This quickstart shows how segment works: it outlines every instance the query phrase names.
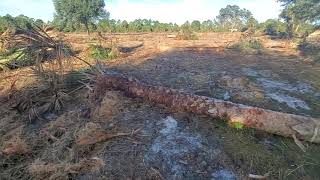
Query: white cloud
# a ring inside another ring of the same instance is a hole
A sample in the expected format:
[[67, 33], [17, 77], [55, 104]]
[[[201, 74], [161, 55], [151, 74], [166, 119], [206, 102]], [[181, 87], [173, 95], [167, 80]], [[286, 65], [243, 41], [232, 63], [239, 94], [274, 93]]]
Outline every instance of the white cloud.
[[241, 8], [245, 8], [249, 10], [253, 13], [253, 16], [257, 19], [262, 22], [268, 19], [273, 18], [278, 18], [280, 13], [281, 13], [282, 8], [280, 4], [275, 0], [264, 0], [262, 1], [249, 1], [239, 2], [238, 4]]
[[246, 8], [251, 11], [256, 18], [260, 21], [264, 21], [270, 18], [277, 18], [280, 12], [281, 6], [274, 0], [265, 0], [261, 1], [249, 0], [222, 0], [218, 1], [206, 0], [188, 0], [164, 1], [158, 0], [154, 1], [148, 0], [133, 1], [127, 0], [115, 0], [111, 4], [107, 2], [107, 9], [111, 14], [111, 18], [131, 21], [135, 19], [151, 19], [158, 20], [162, 22], [173, 22], [181, 24], [187, 21], [198, 20], [205, 21], [203, 20], [214, 19], [218, 14], [220, 9], [224, 7], [229, 4], [237, 4], [242, 8]]
[[[172, 22], [180, 24], [184, 23], [186, 21], [198, 20], [202, 21], [215, 18], [218, 14], [220, 9], [229, 4], [236, 4], [243, 8], [248, 8], [259, 21], [263, 21], [269, 18], [277, 18], [280, 12], [281, 6], [274, 0], [259, 0], [261, 1], [253, 0], [106, 0], [106, 8], [111, 14], [111, 18], [131, 21], [135, 19], [151, 19], [158, 20], [162, 22]], [[10, 14], [14, 16], [22, 14], [35, 18], [39, 18], [45, 20], [52, 20], [54, 11], [52, 0], [0, 0], [0, 15]]]
[[212, 19], [215, 17], [217, 9], [216, 10], [214, 6], [210, 8], [206, 7], [207, 1], [205, 0], [197, 0], [197, 2], [190, 0], [183, 0], [176, 2], [165, 3], [160, 1], [154, 2], [148, 1], [138, 2], [134, 2], [127, 0], [119, 0], [115, 3], [111, 4], [107, 4], [107, 9], [111, 14], [111, 18], [126, 20], [132, 21], [132, 20], [140, 18], [141, 19], [151, 19], [158, 20], [162, 22], [175, 22], [181, 24], [188, 20], [203, 20]]

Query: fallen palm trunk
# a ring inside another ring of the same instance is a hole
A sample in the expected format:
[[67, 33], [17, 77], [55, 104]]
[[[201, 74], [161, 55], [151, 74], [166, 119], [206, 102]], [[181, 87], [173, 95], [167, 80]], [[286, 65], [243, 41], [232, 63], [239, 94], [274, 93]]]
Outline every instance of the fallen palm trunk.
[[101, 87], [114, 89], [123, 91], [127, 94], [134, 97], [139, 97], [155, 103], [164, 105], [174, 110], [190, 112], [201, 115], [206, 115], [211, 117], [225, 119], [232, 123], [240, 123], [248, 127], [287, 137], [291, 137], [295, 136], [300, 139], [316, 143], [320, 143], [320, 135], [319, 131], [320, 127], [320, 119], [278, 112], [234, 103], [211, 98], [189, 94], [179, 91], [167, 88], [150, 86], [133, 79], [114, 75], [105, 74], [96, 78], [96, 86], [102, 90]]

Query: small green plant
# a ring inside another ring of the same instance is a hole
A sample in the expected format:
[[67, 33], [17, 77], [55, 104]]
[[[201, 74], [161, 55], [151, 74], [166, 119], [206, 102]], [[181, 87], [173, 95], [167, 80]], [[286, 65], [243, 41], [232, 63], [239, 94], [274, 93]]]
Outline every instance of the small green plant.
[[110, 48], [106, 48], [100, 45], [92, 45], [90, 49], [90, 57], [97, 60], [108, 60], [117, 58], [119, 56], [119, 52], [117, 48], [117, 47], [114, 46]]
[[244, 129], [245, 125], [243, 123], [239, 122], [230, 122], [229, 125], [234, 128], [238, 130]]
[[230, 46], [229, 49], [232, 49], [241, 51], [250, 50], [250, 49], [253, 50], [260, 50], [264, 48], [262, 42], [260, 40], [256, 39], [251, 39], [247, 40], [243, 40]]

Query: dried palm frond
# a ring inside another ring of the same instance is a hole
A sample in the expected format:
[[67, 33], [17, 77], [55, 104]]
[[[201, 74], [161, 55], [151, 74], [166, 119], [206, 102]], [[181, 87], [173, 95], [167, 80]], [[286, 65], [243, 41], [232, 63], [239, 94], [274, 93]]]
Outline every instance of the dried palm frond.
[[[38, 160], [29, 166], [29, 170], [32, 175], [37, 179], [73, 179], [72, 176], [75, 175], [82, 173], [91, 173], [99, 171], [99, 170], [105, 166], [105, 164], [103, 160], [99, 158], [95, 157], [94, 158], [88, 159], [84, 159], [77, 163], [61, 163], [57, 164], [41, 162], [42, 161]], [[60, 178], [57, 178], [57, 174], [58, 176]]]
[[[32, 94], [29, 98], [23, 99], [17, 104], [14, 108], [18, 110], [20, 113], [28, 111], [28, 118], [30, 122], [32, 122], [37, 119], [41, 119], [42, 115], [46, 113], [54, 112], [58, 112], [62, 110], [65, 105], [65, 100], [66, 102], [69, 98], [68, 94], [66, 93], [61, 89], [62, 90], [57, 90], [56, 94], [55, 94], [50, 97], [46, 97], [35, 95], [39, 93]], [[49, 92], [47, 93], [51, 93], [53, 92]]]
[[66, 75], [71, 68], [67, 68], [70, 63], [71, 57], [73, 57], [84, 62], [86, 62], [80, 58], [76, 57], [69, 45], [48, 35], [45, 30], [35, 25], [34, 25], [24, 29], [19, 27], [13, 32], [9, 32], [2, 35], [0, 39], [5, 50], [4, 54], [15, 54], [10, 61], [6, 62], [6, 65], [11, 68], [16, 68], [28, 65], [34, 65], [31, 67], [38, 80], [38, 84], [33, 87], [29, 87], [19, 96], [25, 98], [20, 98], [17, 103], [13, 108], [17, 109], [21, 113], [28, 112], [28, 118], [31, 122], [36, 119], [41, 119], [42, 115], [49, 112], [57, 112], [63, 109], [65, 102], [63, 101], [67, 100], [67, 90], [64, 82]]
[[18, 136], [14, 136], [13, 138], [8, 141], [5, 142], [3, 146], [1, 151], [3, 154], [8, 156], [13, 155], [25, 155], [31, 153], [31, 149], [30, 148], [27, 144], [25, 140]]
[[[10, 68], [17, 68], [23, 66], [34, 65], [40, 62], [51, 60], [60, 60], [65, 56], [70, 56], [72, 52], [68, 46], [60, 40], [56, 40], [51, 37], [41, 28], [37, 26], [33, 25], [25, 29], [19, 27], [18, 26], [14, 32], [8, 32], [1, 35], [0, 40], [2, 47], [4, 51], [3, 56], [9, 56], [10, 54], [10, 59], [4, 63]], [[61, 64], [60, 61], [58, 61], [58, 64]]]

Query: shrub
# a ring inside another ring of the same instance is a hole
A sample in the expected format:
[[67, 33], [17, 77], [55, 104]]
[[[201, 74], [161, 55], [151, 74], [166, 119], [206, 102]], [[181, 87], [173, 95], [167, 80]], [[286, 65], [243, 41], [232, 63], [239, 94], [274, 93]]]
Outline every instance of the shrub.
[[188, 32], [182, 31], [184, 32], [180, 32], [177, 37], [177, 38], [181, 40], [198, 40], [198, 39], [197, 35], [192, 32]]
[[230, 46], [230, 47], [228, 48], [237, 50], [241, 51], [250, 49], [257, 50], [263, 49], [263, 45], [261, 41], [257, 39], [251, 39], [249, 40], [243, 40]]
[[177, 37], [178, 39], [183, 40], [198, 40], [198, 38], [196, 34], [192, 31], [191, 27], [187, 24], [188, 25], [183, 25], [180, 32], [179, 33]]
[[313, 60], [314, 61], [320, 62], [320, 46], [319, 44], [307, 42], [308, 41], [304, 40], [300, 42], [298, 46], [298, 49], [302, 54], [303, 55]]
[[277, 36], [286, 33], [286, 24], [278, 20], [274, 19], [270, 19], [265, 22], [261, 24], [261, 29], [265, 34], [273, 36]]
[[119, 55], [119, 51], [117, 47], [115, 46], [110, 47], [112, 48], [106, 48], [100, 45], [92, 45], [90, 49], [90, 57], [91, 57], [96, 60], [108, 60], [117, 58]]

